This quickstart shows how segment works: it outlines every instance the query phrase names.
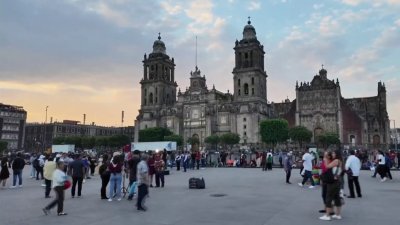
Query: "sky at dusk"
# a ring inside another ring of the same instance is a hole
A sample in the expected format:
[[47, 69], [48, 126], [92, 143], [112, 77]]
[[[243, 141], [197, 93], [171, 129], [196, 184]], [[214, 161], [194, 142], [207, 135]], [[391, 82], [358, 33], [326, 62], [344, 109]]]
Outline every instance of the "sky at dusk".
[[167, 49], [167, 54], [175, 59], [176, 67], [175, 76], [179, 87], [184, 91], [189, 84], [190, 71], [195, 68], [195, 36], [198, 36], [198, 67], [207, 78], [207, 85], [224, 92], [233, 90], [234, 42], [242, 38], [242, 32], [249, 15], [256, 30], [258, 39], [264, 46], [266, 57], [265, 65], [268, 76], [268, 101], [280, 102], [287, 98], [294, 100], [296, 81], [311, 81], [323, 63], [328, 72], [328, 79], [339, 79], [343, 98], [377, 96], [377, 82], [382, 81], [386, 83], [389, 118], [400, 124], [400, 0], [330, 0], [324, 1], [302, 0], [196, 0], [192, 1], [180, 0], [149, 1], [144, 0], [0, 0], [0, 103], [24, 106], [28, 113], [28, 122], [45, 122], [45, 106], [49, 106], [47, 116], [59, 121], [66, 119], [83, 121], [83, 114], [87, 114], [87, 121], [102, 125], [121, 126], [121, 110], [125, 111], [125, 125], [133, 125], [140, 106], [140, 80], [143, 74], [142, 60], [145, 53], [149, 54], [159, 31]]

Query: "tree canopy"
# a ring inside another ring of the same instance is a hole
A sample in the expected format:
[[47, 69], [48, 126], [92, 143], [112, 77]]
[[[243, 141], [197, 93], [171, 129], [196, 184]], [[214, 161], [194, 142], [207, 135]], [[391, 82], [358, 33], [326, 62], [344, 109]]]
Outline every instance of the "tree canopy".
[[333, 145], [340, 144], [340, 140], [337, 134], [335, 133], [327, 133], [322, 135], [321, 135], [317, 137], [318, 143], [322, 144], [323, 146], [328, 147], [331, 145]]
[[90, 149], [96, 147], [122, 147], [128, 144], [130, 144], [131, 141], [129, 137], [125, 135], [112, 135], [114, 136], [104, 137], [106, 136], [90, 137], [85, 136], [83, 137], [78, 136], [66, 137], [58, 137], [53, 139], [53, 144], [72, 144], [76, 146], [74, 147], [81, 148], [85, 148]]
[[164, 141], [169, 141], [176, 142], [177, 144], [177, 146], [182, 146], [183, 142], [183, 137], [179, 135], [174, 134], [172, 135], [166, 136], [164, 137]]
[[222, 134], [219, 138], [220, 138], [220, 142], [223, 144], [230, 145], [238, 144], [240, 140], [240, 136], [238, 134], [229, 132], [227, 133]]
[[297, 127], [290, 128], [289, 131], [289, 137], [294, 141], [299, 143], [301, 149], [303, 143], [305, 142], [307, 143], [311, 141], [312, 136], [312, 132], [307, 129], [306, 127], [302, 126], [295, 126]]
[[1, 156], [3, 152], [7, 149], [8, 145], [8, 142], [4, 141], [0, 141], [0, 156]]
[[139, 131], [139, 141], [142, 142], [149, 142], [164, 141], [164, 137], [167, 136], [173, 135], [173, 134], [169, 129], [161, 127], [152, 127], [154, 128], [150, 128], [144, 129]]
[[215, 145], [219, 143], [220, 142], [220, 138], [219, 136], [214, 134], [215, 135], [211, 135], [205, 138], [204, 141], [204, 142], [208, 144]]
[[264, 142], [268, 144], [276, 145], [278, 143], [286, 141], [288, 138], [288, 123], [286, 120], [282, 119], [267, 119], [269, 120], [265, 120], [261, 121], [260, 126], [260, 132], [263, 143]]

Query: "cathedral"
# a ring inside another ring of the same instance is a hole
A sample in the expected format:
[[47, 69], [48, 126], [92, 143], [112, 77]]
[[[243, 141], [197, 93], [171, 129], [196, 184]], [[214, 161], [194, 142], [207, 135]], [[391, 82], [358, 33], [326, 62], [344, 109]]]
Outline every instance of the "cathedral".
[[243, 146], [260, 147], [262, 142], [259, 132], [259, 122], [268, 118], [283, 118], [288, 120], [290, 127], [301, 125], [306, 127], [313, 132], [313, 142], [320, 133], [331, 132], [339, 134], [341, 142], [354, 145], [369, 144], [384, 144], [389, 143], [389, 121], [386, 109], [386, 92], [384, 84], [378, 83], [378, 97], [344, 99], [341, 95], [339, 81], [329, 80], [325, 69], [321, 69], [311, 82], [296, 83], [296, 99], [292, 101], [288, 100], [281, 103], [269, 103], [267, 99], [267, 74], [264, 67], [264, 46], [258, 41], [255, 29], [249, 20], [243, 31], [243, 38], [234, 42], [235, 64], [233, 70], [233, 93], [224, 93], [213, 87], [209, 89], [206, 83], [206, 78], [197, 66], [190, 74], [190, 85], [185, 91], [177, 90], [178, 86], [175, 80], [175, 60], [167, 54], [165, 44], [161, 39], [160, 35], [153, 45], [153, 51], [148, 55], [144, 54], [143, 65], [143, 76], [140, 82], [141, 86], [141, 106], [135, 122], [135, 141], [138, 141], [139, 130], [154, 127], [164, 127], [181, 136], [186, 140], [191, 137], [197, 137], [200, 141], [200, 146], [205, 147], [204, 140], [207, 136], [215, 134], [219, 135], [228, 132], [237, 133], [241, 138], [240, 142]]

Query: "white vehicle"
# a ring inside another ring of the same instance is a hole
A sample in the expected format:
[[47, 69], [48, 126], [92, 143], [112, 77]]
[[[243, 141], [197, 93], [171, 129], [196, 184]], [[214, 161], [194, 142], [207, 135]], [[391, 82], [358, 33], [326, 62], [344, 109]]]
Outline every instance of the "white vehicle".
[[176, 142], [166, 141], [162, 142], [135, 142], [131, 143], [131, 151], [139, 150], [140, 151], [154, 151], [159, 152], [157, 151], [162, 151], [165, 149], [168, 151], [175, 151], [177, 150], [177, 146]]
[[75, 150], [75, 145], [52, 145], [52, 153], [63, 153], [74, 152]]

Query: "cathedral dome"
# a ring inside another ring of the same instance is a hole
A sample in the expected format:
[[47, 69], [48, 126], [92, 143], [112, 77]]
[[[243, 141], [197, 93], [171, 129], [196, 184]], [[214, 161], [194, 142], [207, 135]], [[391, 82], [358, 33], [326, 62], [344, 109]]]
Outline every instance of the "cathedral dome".
[[161, 53], [166, 54], [166, 49], [165, 45], [163, 41], [161, 41], [161, 37], [159, 32], [158, 40], [154, 41], [153, 48], [153, 52], [151, 53]]
[[243, 39], [246, 40], [257, 39], [256, 34], [255, 28], [251, 25], [251, 22], [249, 18], [248, 24], [244, 27], [243, 34]]

